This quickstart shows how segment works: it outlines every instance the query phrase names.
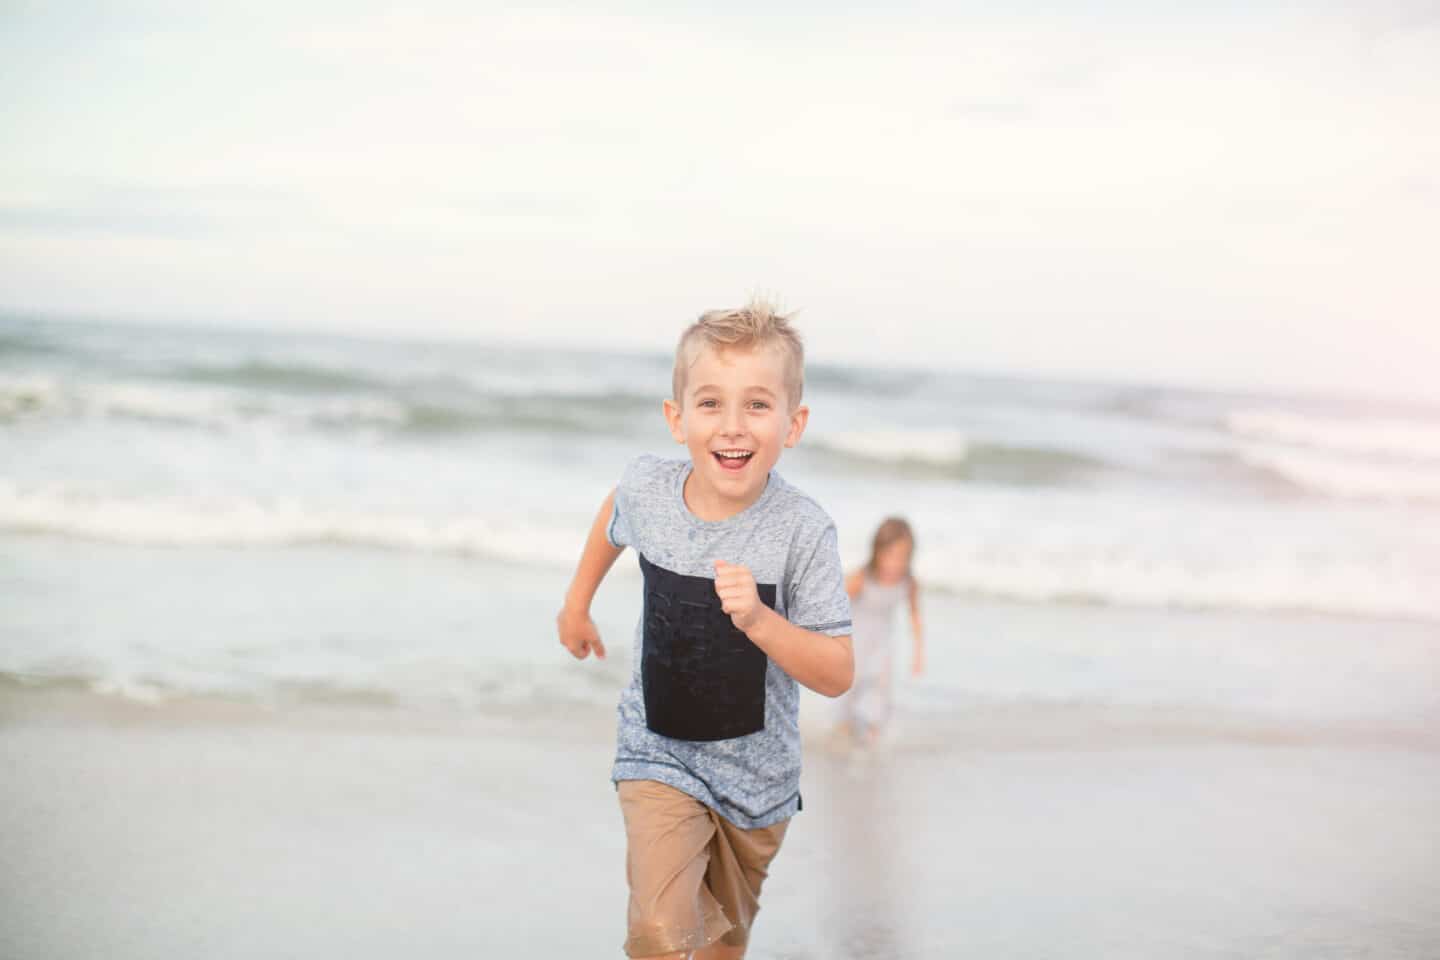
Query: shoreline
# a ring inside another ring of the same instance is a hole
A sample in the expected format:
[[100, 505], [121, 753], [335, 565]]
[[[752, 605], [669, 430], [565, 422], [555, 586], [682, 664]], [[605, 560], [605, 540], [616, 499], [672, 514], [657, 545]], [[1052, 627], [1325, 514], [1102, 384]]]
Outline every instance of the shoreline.
[[[346, 696], [275, 703], [235, 697], [182, 695], [151, 702], [91, 689], [85, 681], [35, 682], [0, 673], [0, 727], [24, 724], [179, 730], [210, 727], [263, 727], [311, 732], [364, 733], [451, 737], [517, 735], [530, 739], [568, 741], [606, 749], [613, 747], [614, 707], [588, 703], [503, 703], [484, 710], [439, 702], [397, 702]], [[896, 726], [899, 735], [881, 749], [894, 754], [1018, 750], [1084, 750], [1227, 744], [1262, 747], [1390, 748], [1440, 754], [1440, 730], [1417, 722], [1415, 726], [1357, 721], [1298, 720], [1195, 708], [999, 700], [962, 704], [947, 712], [901, 713]], [[826, 720], [830, 702], [803, 690], [800, 725], [806, 754], [843, 752]]]

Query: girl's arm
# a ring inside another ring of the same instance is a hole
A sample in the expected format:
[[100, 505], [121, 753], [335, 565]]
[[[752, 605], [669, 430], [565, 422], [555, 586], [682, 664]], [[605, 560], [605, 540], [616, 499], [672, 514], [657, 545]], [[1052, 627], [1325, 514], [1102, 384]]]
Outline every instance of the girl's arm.
[[923, 623], [919, 607], [919, 590], [918, 583], [912, 575], [910, 579], [908, 594], [909, 598], [910, 618], [913, 636], [912, 675], [917, 677], [921, 675], [924, 669], [924, 654]]
[[861, 591], [863, 582], [863, 570], [855, 570], [845, 578], [845, 589], [847, 593], [852, 601], [858, 597]]

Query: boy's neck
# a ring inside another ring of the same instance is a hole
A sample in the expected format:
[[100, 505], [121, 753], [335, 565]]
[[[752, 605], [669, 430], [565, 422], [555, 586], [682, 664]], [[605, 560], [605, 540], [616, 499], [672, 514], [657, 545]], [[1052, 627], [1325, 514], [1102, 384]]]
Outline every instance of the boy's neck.
[[703, 485], [697, 477], [697, 470], [691, 469], [682, 486], [682, 496], [686, 506], [695, 517], [703, 521], [712, 522], [722, 521], [743, 511], [757, 501], [762, 496], [770, 481], [768, 475], [764, 486], [746, 501], [742, 502], [730, 500], [719, 496], [715, 491], [702, 489]]

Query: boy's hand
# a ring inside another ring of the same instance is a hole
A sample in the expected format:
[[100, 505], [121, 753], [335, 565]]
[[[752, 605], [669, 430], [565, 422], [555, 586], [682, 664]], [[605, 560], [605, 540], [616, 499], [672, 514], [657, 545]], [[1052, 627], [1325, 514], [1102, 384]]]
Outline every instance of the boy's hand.
[[565, 606], [557, 616], [557, 625], [560, 643], [577, 659], [584, 659], [593, 651], [599, 659], [605, 659], [606, 652], [596, 627], [587, 611], [577, 611]]
[[731, 616], [732, 621], [736, 627], [747, 634], [759, 621], [767, 607], [760, 600], [756, 583], [748, 567], [715, 560], [716, 574], [715, 589], [722, 602], [722, 610]]

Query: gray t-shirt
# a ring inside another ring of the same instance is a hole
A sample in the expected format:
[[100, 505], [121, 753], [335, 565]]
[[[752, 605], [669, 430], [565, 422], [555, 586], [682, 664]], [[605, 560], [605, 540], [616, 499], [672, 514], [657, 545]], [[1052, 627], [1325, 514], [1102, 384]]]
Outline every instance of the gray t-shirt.
[[714, 590], [715, 559], [749, 567], [762, 601], [800, 628], [835, 636], [851, 634], [851, 614], [833, 521], [819, 504], [771, 471], [761, 496], [745, 510], [718, 522], [698, 519], [683, 502], [683, 485], [694, 464], [688, 459], [668, 459], [646, 454], [631, 460], [617, 488], [606, 537], [612, 545], [634, 547], [644, 579], [643, 606], [634, 636], [634, 671], [618, 705], [617, 751], [611, 781], [648, 779], [662, 782], [690, 794], [742, 828], [757, 828], [785, 820], [801, 808], [799, 785], [801, 763], [798, 684], [734, 626]]

